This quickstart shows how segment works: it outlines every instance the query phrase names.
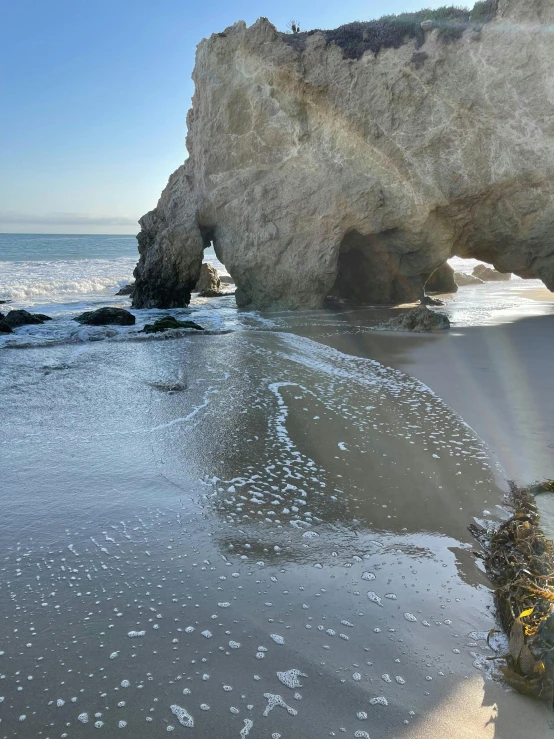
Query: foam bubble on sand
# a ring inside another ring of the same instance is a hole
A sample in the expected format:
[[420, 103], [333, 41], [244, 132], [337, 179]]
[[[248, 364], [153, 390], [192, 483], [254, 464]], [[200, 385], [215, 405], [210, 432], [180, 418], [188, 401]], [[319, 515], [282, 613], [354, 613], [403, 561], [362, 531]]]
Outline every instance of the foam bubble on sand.
[[303, 686], [298, 679], [300, 677], [306, 677], [308, 676], [297, 669], [292, 669], [282, 672], [277, 672], [277, 676], [281, 683], [292, 689], [293, 689]]
[[404, 612], [404, 617], [407, 621], [412, 622], [417, 622], [417, 618], [412, 614], [408, 612]]
[[131, 638], [136, 638], [145, 636], [146, 632], [147, 631], [141, 630], [143, 631], [135, 631], [133, 630], [128, 632], [127, 636]]
[[201, 634], [203, 636], [206, 638], [211, 638], [213, 633], [208, 630], [204, 630], [206, 631], [202, 631]]
[[79, 722], [83, 723], [84, 724], [88, 723], [89, 719], [88, 713], [84, 712], [80, 714], [79, 714], [77, 718]]
[[283, 637], [277, 634], [270, 634], [270, 638], [277, 644], [280, 645], [284, 645], [285, 641]]
[[170, 710], [177, 719], [181, 725], [190, 728], [194, 728], [194, 720], [192, 716], [182, 707], [175, 704], [170, 706]]
[[287, 705], [284, 701], [280, 695], [268, 693], [264, 693], [264, 697], [267, 699], [268, 703], [264, 711], [263, 716], [268, 716], [270, 711], [277, 706], [285, 708], [290, 715], [297, 715], [297, 710]]
[[253, 726], [253, 721], [249, 719], [244, 719], [244, 726], [242, 730], [240, 731], [240, 735], [241, 739], [245, 739], [248, 735], [250, 731]]
[[112, 660], [117, 658], [119, 653], [120, 652], [116, 651], [110, 654], [109, 659]]
[[368, 733], [364, 731], [359, 730], [354, 733], [354, 737], [357, 739], [370, 739], [370, 737]]
[[233, 641], [229, 641], [229, 647], [232, 649], [239, 649], [241, 645], [239, 642]]
[[375, 603], [382, 607], [383, 605], [382, 603], [382, 599], [373, 591], [367, 591], [367, 596], [370, 601]]
[[387, 706], [388, 702], [386, 698], [382, 696], [378, 696], [370, 699], [369, 703], [372, 705], [382, 705]]

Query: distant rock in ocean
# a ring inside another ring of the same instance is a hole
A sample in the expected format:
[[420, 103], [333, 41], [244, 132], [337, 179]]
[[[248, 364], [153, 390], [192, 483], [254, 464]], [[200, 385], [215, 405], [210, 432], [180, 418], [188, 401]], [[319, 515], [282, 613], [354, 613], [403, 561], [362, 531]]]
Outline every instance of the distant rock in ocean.
[[492, 269], [484, 265], [477, 265], [473, 270], [472, 275], [477, 278], [483, 282], [490, 281], [508, 281], [512, 278], [510, 273], [502, 273], [494, 269]]
[[131, 296], [133, 292], [135, 287], [134, 283], [130, 283], [122, 287], [116, 294], [116, 296]]
[[260, 309], [320, 308], [328, 296], [357, 303], [390, 304], [419, 300], [429, 277], [453, 255], [487, 261], [501, 271], [539, 279], [554, 290], [554, 129], [552, 125], [552, 80], [554, 73], [553, 0], [500, 0], [478, 5], [446, 24], [411, 22], [399, 27], [389, 20], [353, 23], [328, 31], [281, 33], [264, 17], [249, 27], [241, 21], [199, 43], [194, 72], [195, 92], [188, 118], [188, 159], [171, 176], [156, 208], [142, 217], [133, 305], [138, 308], [186, 306], [199, 279], [204, 249], [213, 244], [219, 259], [234, 276], [238, 306]]
[[118, 325], [127, 326], [134, 325], [136, 321], [135, 316], [128, 311], [120, 308], [110, 307], [104, 307], [93, 311], [89, 311], [77, 316], [74, 320], [84, 325], [100, 326], [107, 325]]
[[470, 285], [483, 284], [483, 280], [470, 274], [459, 272], [455, 272], [454, 278], [458, 286], [465, 286]]
[[221, 287], [221, 281], [214, 267], [207, 263], [203, 263], [200, 271], [200, 275], [195, 287], [196, 291], [202, 293], [208, 291], [215, 292], [219, 292]]

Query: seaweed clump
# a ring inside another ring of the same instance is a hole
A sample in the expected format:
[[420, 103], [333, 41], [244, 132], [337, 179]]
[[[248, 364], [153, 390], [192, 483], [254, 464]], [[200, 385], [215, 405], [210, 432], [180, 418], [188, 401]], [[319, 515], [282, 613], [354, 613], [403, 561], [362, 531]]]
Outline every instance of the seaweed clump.
[[324, 34], [328, 45], [333, 43], [342, 49], [344, 58], [359, 59], [367, 50], [377, 54], [381, 48], [398, 48], [411, 40], [415, 40], [416, 49], [420, 48], [425, 40], [425, 28], [431, 29], [436, 28], [438, 37], [444, 44], [460, 39], [466, 29], [480, 27], [494, 18], [496, 14], [497, 0], [480, 0], [471, 10], [454, 6], [445, 6], [435, 9], [423, 9], [417, 12], [383, 16], [380, 19], [366, 22], [353, 22], [332, 30], [323, 30], [317, 29], [307, 32], [294, 32], [290, 34], [280, 34], [283, 40], [298, 50], [304, 50], [307, 37], [317, 32]]
[[522, 488], [511, 482], [506, 504], [513, 512], [510, 518], [492, 532], [475, 525], [468, 528], [484, 551], [476, 555], [483, 559], [487, 574], [495, 589], [494, 595], [499, 623], [509, 639], [509, 653], [503, 656], [506, 664], [500, 668], [509, 685], [520, 692], [531, 696], [552, 699], [554, 690], [554, 544], [545, 536], [540, 527], [539, 515], [534, 496], [539, 493], [554, 492], [554, 480]]

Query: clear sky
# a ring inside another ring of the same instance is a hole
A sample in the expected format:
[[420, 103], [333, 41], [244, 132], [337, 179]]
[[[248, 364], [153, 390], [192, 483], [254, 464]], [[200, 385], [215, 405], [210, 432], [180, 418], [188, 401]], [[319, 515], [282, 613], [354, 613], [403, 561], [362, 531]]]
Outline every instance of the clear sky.
[[197, 42], [241, 19], [250, 24], [262, 15], [267, 17], [282, 31], [292, 17], [305, 29], [333, 27], [356, 20], [368, 20], [386, 14], [444, 5], [446, 0], [345, 0], [331, 3], [318, 0], [248, 0], [197, 2], [183, 0], [1, 0], [0, 13], [0, 232], [55, 233], [137, 233], [137, 218], [154, 207], [170, 173], [185, 160], [185, 120], [193, 90], [191, 75]]

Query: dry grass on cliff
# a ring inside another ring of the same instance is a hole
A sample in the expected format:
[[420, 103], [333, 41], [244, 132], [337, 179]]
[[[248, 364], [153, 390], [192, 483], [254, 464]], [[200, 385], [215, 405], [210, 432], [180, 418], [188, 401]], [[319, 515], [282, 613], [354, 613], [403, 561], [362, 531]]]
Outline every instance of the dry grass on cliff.
[[377, 54], [381, 48], [398, 48], [414, 38], [419, 49], [425, 40], [425, 35], [420, 23], [430, 20], [438, 30], [438, 36], [441, 41], [448, 43], [459, 39], [468, 27], [478, 28], [495, 17], [497, 0], [483, 0], [476, 4], [472, 10], [453, 6], [444, 6], [437, 9], [425, 9], [412, 13], [384, 16], [377, 20], [366, 22], [353, 22], [332, 30], [301, 32], [281, 35], [284, 40], [299, 50], [304, 48], [307, 37], [317, 32], [324, 33], [328, 44], [333, 43], [341, 48], [345, 58], [359, 59], [367, 50]]
[[554, 544], [542, 533], [535, 497], [538, 493], [554, 493], [554, 481], [547, 481], [524, 489], [511, 482], [507, 503], [513, 514], [493, 533], [473, 524], [468, 528], [484, 551], [477, 555], [483, 559], [487, 574], [495, 589], [494, 594], [498, 619], [509, 640], [509, 654], [497, 656], [505, 660], [505, 664], [501, 669], [507, 682], [515, 689], [524, 694], [552, 700], [554, 688]]

